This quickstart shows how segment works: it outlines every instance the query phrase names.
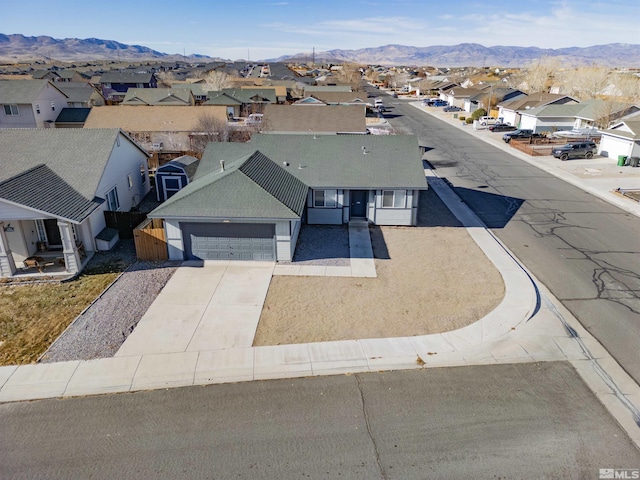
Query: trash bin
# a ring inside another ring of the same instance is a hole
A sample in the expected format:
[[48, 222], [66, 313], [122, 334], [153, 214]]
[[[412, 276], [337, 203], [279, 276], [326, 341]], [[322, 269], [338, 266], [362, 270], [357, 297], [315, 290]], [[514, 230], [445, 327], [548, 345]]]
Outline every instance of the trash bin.
[[640, 157], [629, 157], [628, 162], [631, 167], [638, 167], [640, 163]]
[[618, 161], [617, 165], [620, 166], [625, 166], [627, 158], [627, 156], [621, 155], [618, 156]]
[[454, 113], [453, 118], [456, 119], [458, 118], [458, 114]]

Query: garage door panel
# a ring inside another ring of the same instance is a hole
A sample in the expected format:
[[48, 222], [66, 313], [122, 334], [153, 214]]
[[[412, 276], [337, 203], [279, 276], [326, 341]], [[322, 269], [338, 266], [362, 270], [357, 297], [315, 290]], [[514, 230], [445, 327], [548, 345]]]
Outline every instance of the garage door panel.
[[275, 224], [227, 224], [185, 223], [181, 225], [187, 259], [212, 260], [252, 260], [275, 261]]

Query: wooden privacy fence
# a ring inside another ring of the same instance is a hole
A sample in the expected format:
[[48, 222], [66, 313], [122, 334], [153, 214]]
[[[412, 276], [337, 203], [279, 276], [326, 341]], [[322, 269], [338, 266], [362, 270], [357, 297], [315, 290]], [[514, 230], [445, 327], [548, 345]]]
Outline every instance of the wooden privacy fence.
[[168, 259], [167, 247], [165, 233], [162, 219], [147, 219], [136, 227], [133, 232], [137, 258], [140, 260], [151, 261], [160, 261]]

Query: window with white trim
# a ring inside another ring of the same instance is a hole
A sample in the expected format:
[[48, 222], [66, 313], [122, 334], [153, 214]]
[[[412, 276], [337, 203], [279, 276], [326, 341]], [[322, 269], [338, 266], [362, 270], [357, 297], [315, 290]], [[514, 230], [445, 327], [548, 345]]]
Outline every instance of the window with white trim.
[[4, 112], [6, 116], [18, 116], [19, 114], [19, 110], [18, 105], [12, 104], [7, 104], [9, 105], [4, 105]]
[[323, 208], [335, 208], [337, 203], [337, 190], [333, 189], [331, 190], [314, 190], [313, 194], [314, 198], [314, 207]]
[[35, 106], [36, 114], [40, 114], [41, 113], [40, 109], [40, 105], [39, 104], [35, 104]]
[[382, 190], [382, 208], [405, 208], [406, 204], [406, 190]]
[[52, 101], [50, 102], [52, 111], [55, 111], [55, 103], [56, 102]]
[[128, 188], [131, 189], [133, 188], [133, 179], [131, 174], [128, 174], [127, 177], [128, 184]]
[[140, 164], [140, 171], [141, 185], [143, 185], [143, 187], [146, 183], [146, 169], [144, 164]]
[[119, 205], [119, 201], [117, 191], [117, 187], [115, 187], [106, 194], [106, 198], [109, 212], [110, 211], [118, 211], [120, 206]]

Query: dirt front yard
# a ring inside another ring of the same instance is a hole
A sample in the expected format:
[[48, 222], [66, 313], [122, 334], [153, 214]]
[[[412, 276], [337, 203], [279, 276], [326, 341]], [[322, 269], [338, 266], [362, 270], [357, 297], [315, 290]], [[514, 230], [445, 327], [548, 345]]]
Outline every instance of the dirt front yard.
[[254, 346], [287, 344], [354, 339], [424, 335], [457, 329], [474, 322], [495, 308], [504, 297], [504, 285], [500, 274], [435, 194], [430, 191], [424, 193], [421, 200], [419, 227], [370, 227], [370, 231], [378, 278], [304, 277], [275, 276], [271, 282], [254, 341]]

